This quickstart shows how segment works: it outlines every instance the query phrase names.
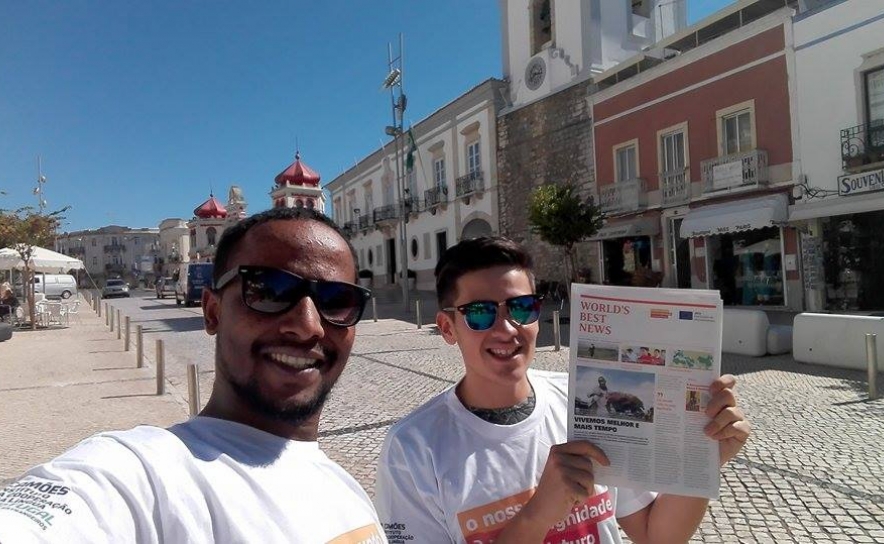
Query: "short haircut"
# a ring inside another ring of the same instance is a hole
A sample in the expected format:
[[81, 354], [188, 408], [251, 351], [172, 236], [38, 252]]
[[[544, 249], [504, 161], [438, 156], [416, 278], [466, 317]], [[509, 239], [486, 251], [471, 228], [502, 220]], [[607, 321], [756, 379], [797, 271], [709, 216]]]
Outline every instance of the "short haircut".
[[213, 276], [213, 283], [216, 283], [222, 274], [227, 271], [228, 263], [239, 243], [252, 228], [270, 221], [283, 220], [315, 221], [328, 227], [337, 233], [346, 244], [353, 258], [354, 266], [354, 283], [356, 279], [357, 258], [354, 248], [338, 225], [325, 215], [315, 209], [303, 208], [291, 208], [282, 207], [270, 209], [244, 219], [224, 231], [217, 246], [214, 263]]
[[457, 296], [457, 282], [464, 274], [499, 266], [508, 266], [526, 272], [533, 288], [534, 282], [533, 260], [523, 246], [507, 238], [496, 236], [492, 237], [481, 237], [464, 240], [447, 249], [442, 256], [435, 269], [437, 299], [440, 308], [452, 305]]

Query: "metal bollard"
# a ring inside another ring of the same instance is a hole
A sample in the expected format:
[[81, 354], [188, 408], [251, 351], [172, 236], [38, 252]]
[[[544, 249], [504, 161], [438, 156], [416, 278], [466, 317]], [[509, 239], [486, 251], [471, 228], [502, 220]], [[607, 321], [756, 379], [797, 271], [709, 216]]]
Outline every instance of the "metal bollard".
[[108, 305], [106, 301], [103, 306], [104, 306], [104, 310], [105, 322], [106, 326], [109, 325], [109, 318]]
[[124, 351], [130, 351], [130, 316], [125, 316], [124, 325], [125, 323]]
[[553, 311], [553, 322], [554, 348], [555, 351], [560, 351], [561, 347], [560, 321], [560, 311]]
[[188, 387], [188, 401], [190, 416], [193, 417], [199, 414], [200, 406], [200, 397], [198, 371], [198, 366], [195, 364], [189, 364], [188, 367], [187, 377]]
[[165, 365], [164, 356], [164, 343], [162, 339], [156, 339], [156, 371], [157, 391], [157, 395], [161, 395], [165, 394], [165, 382], [164, 369]]
[[417, 328], [420, 329], [422, 328], [422, 320], [421, 303], [420, 299], [415, 301], [416, 309], [416, 314]]
[[114, 330], [114, 311], [113, 307], [109, 307], [108, 309], [109, 323], [109, 329], [112, 333]]
[[136, 325], [136, 356], [137, 368], [141, 368], [144, 366], [144, 362], [143, 337], [143, 329], [142, 325]]
[[378, 320], [376, 304], [376, 299], [377, 298], [373, 297], [371, 298], [372, 308], [373, 318], [374, 322], [377, 322]]
[[122, 326], [121, 311], [120, 309], [116, 309], [116, 324], [117, 338], [118, 340], [122, 338]]
[[870, 333], [865, 334], [866, 342], [866, 346], [868, 378], [868, 383], [869, 399], [874, 400], [878, 398], [877, 389], [877, 379], [878, 367], [876, 343], [876, 334]]

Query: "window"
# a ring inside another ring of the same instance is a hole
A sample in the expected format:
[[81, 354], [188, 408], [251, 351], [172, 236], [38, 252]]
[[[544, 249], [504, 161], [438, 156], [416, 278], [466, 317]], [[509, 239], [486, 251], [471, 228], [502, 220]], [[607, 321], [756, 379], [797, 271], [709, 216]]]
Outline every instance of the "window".
[[406, 193], [403, 198], [410, 198], [414, 197], [418, 193], [416, 188], [417, 184], [416, 169], [412, 168], [406, 172]]
[[306, 203], [306, 207], [309, 209], [314, 209], [315, 205], [314, 200], [312, 199], [308, 199]]
[[206, 231], [207, 241], [208, 245], [215, 245], [216, 241], [216, 235], [217, 233], [215, 228], [213, 227], [209, 227]]
[[445, 186], [446, 182], [445, 163], [444, 158], [439, 158], [434, 161], [434, 173], [435, 187], [439, 188]]
[[685, 155], [685, 133], [680, 130], [676, 132], [672, 132], [662, 135], [661, 140], [661, 165], [663, 173], [678, 172], [684, 170], [686, 164]]
[[552, 42], [553, 32], [553, 17], [552, 4], [551, 0], [534, 0], [531, 9], [531, 35], [532, 55], [536, 54], [542, 50]]
[[781, 251], [782, 230], [778, 227], [766, 227], [761, 229], [707, 237], [707, 254], [711, 267], [713, 288], [720, 291], [724, 305], [752, 306], [761, 305], [781, 306], [785, 304], [783, 261]]
[[880, 124], [884, 123], [884, 67], [864, 73], [865, 85], [866, 107], [866, 122], [870, 124]]
[[295, 206], [298, 208], [302, 208], [304, 207], [304, 203], [302, 199], [297, 199], [295, 202]]
[[92, 247], [96, 247], [96, 239], [93, 238], [91, 241], [91, 243]]
[[[98, 264], [98, 260], [96, 256], [93, 256], [92, 261], [93, 266], [97, 266]], [[92, 241], [95, 242], [95, 240]]]
[[726, 156], [750, 151], [756, 148], [756, 135], [754, 115], [754, 99], [717, 112], [719, 146], [720, 156]]
[[471, 175], [475, 175], [481, 172], [480, 140], [476, 140], [476, 141], [467, 145], [467, 157], [468, 173]]
[[637, 141], [633, 141], [614, 147], [615, 171], [615, 180], [618, 182], [623, 182], [638, 178], [638, 146]]

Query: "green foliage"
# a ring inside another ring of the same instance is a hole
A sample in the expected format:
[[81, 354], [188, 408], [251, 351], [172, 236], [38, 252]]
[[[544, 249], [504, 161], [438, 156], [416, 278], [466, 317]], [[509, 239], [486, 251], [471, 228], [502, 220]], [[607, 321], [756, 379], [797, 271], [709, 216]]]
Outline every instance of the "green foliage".
[[63, 213], [67, 211], [69, 207], [46, 214], [38, 213], [31, 207], [26, 207], [11, 211], [0, 210], [0, 248], [8, 247], [14, 249], [25, 263], [24, 274], [28, 304], [30, 308], [30, 316], [32, 328], [36, 328], [34, 297], [34, 286], [32, 280], [34, 271], [30, 267], [30, 260], [36, 247], [53, 248], [57, 230], [63, 218]]
[[569, 275], [573, 281], [576, 268], [574, 245], [592, 236], [602, 227], [605, 217], [592, 198], [582, 199], [573, 185], [569, 184], [562, 185], [548, 184], [536, 188], [532, 193], [529, 202], [528, 219], [532, 232], [549, 244], [562, 248], [568, 259]]

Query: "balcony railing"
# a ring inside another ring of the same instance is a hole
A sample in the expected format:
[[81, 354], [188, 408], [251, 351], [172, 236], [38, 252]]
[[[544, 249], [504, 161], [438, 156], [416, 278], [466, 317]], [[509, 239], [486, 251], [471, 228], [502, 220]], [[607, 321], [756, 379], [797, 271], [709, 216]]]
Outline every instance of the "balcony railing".
[[407, 197], [402, 200], [402, 206], [405, 214], [415, 214], [420, 212], [424, 210], [424, 205], [422, 201], [418, 198], [414, 197]]
[[425, 203], [427, 209], [431, 209], [439, 205], [447, 202], [448, 198], [448, 190], [447, 186], [443, 185], [425, 191]]
[[359, 231], [365, 231], [369, 229], [372, 225], [372, 218], [370, 213], [359, 215], [358, 220], [358, 227]]
[[110, 244], [104, 246], [104, 253], [115, 252], [126, 252], [126, 246], [119, 244]]
[[74, 254], [85, 254], [86, 250], [87, 249], [83, 246], [76, 246], [69, 248], [68, 252], [73, 255]]
[[397, 205], [386, 205], [373, 209], [373, 222], [376, 224], [384, 222], [396, 221], [399, 217], [399, 210]]
[[756, 149], [751, 151], [709, 159], [701, 162], [701, 173], [704, 193], [737, 188], [764, 185], [768, 184], [768, 156], [765, 150]]
[[456, 179], [456, 198], [465, 197], [477, 193], [483, 192], [485, 189], [483, 171], [477, 170], [466, 175], [460, 177]]
[[600, 208], [606, 213], [610, 214], [625, 213], [642, 209], [647, 206], [647, 198], [646, 183], [644, 179], [636, 178], [634, 179], [618, 182], [600, 187]]
[[352, 221], [347, 221], [342, 225], [342, 230], [345, 236], [353, 236], [356, 232], [356, 222]]
[[870, 123], [840, 130], [841, 138], [841, 151], [844, 170], [855, 169], [870, 164], [884, 162], [884, 120], [877, 120]]
[[661, 201], [663, 206], [672, 206], [684, 204], [690, 201], [691, 193], [691, 183], [688, 169], [681, 169], [676, 171], [664, 172], [659, 174], [661, 189]]

